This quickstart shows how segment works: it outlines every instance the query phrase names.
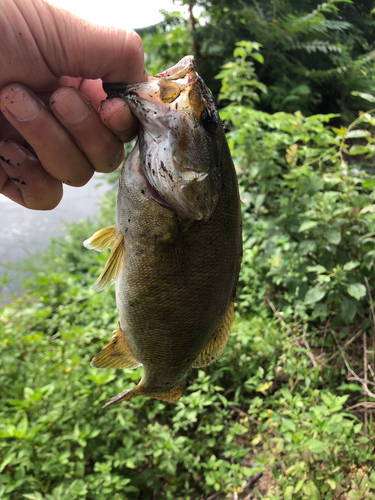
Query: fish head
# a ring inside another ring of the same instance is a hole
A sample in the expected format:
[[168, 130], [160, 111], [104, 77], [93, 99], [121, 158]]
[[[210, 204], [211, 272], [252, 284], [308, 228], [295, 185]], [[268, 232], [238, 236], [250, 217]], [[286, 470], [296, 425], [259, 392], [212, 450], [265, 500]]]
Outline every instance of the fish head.
[[198, 220], [208, 220], [214, 211], [222, 190], [222, 151], [225, 140], [224, 130], [211, 94], [196, 70], [193, 56], [186, 56], [179, 63], [146, 82], [132, 85], [118, 84], [103, 84], [104, 90], [111, 96], [118, 96], [124, 99], [132, 112], [140, 120], [139, 143], [142, 170], [149, 184], [168, 208], [183, 217]]

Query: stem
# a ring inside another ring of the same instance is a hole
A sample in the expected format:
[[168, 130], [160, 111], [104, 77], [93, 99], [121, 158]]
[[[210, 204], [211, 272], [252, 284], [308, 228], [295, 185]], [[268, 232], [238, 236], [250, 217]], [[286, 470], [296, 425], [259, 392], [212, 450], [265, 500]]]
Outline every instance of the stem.
[[[367, 277], [365, 277], [365, 281], [369, 297], [370, 307], [372, 315], [373, 329], [372, 351], [372, 370], [374, 374], [375, 372], [375, 314], [373, 302], [370, 288]], [[375, 378], [373, 374], [374, 381], [375, 383]]]
[[188, 6], [189, 18], [189, 25], [191, 29], [192, 35], [191, 40], [193, 51], [193, 53], [196, 65], [198, 71], [199, 73], [199, 70], [200, 48], [195, 39], [196, 26], [197, 22], [193, 14], [194, 0], [189, 0]]

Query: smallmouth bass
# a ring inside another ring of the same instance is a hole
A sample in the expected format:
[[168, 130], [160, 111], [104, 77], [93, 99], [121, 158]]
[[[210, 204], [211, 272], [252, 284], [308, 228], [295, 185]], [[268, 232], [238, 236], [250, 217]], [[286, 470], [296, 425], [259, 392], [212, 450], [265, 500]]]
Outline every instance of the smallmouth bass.
[[123, 167], [119, 182], [115, 225], [101, 230], [84, 242], [85, 247], [100, 251], [111, 247], [111, 254], [93, 289], [100, 290], [115, 280], [119, 325], [111, 342], [92, 360], [91, 365], [98, 368], [133, 368], [143, 365], [141, 381], [134, 389], [126, 390], [111, 399], [104, 407], [141, 395], [169, 402], [178, 402], [183, 391], [183, 380], [189, 368], [206, 366], [219, 359], [226, 345], [234, 316], [234, 303], [242, 252], [242, 224], [237, 180], [222, 124], [210, 92], [196, 71], [193, 56], [186, 56], [177, 64], [147, 82], [132, 85], [120, 84], [103, 84], [108, 96], [122, 97], [140, 121], [138, 141]]

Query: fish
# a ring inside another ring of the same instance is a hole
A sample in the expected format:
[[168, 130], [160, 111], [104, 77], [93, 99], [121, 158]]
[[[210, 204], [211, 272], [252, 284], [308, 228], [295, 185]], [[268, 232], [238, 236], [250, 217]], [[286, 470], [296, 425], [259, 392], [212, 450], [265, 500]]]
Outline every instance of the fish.
[[145, 82], [128, 85], [124, 83], [104, 83], [103, 87], [109, 97], [121, 97], [140, 122], [137, 142], [122, 168], [118, 189], [115, 224], [98, 231], [83, 243], [85, 247], [99, 251], [111, 248], [111, 253], [93, 288], [100, 291], [114, 281], [119, 320], [111, 341], [91, 362], [91, 367], [123, 369], [143, 366], [141, 379], [137, 386], [112, 397], [103, 408], [141, 395], [171, 403], [178, 402], [184, 390], [186, 374], [191, 367], [204, 367], [218, 360], [225, 349], [234, 318], [234, 305], [242, 255], [242, 224], [237, 177], [226, 139], [225, 132], [211, 93], [197, 72], [193, 56], [186, 56], [175, 65]]

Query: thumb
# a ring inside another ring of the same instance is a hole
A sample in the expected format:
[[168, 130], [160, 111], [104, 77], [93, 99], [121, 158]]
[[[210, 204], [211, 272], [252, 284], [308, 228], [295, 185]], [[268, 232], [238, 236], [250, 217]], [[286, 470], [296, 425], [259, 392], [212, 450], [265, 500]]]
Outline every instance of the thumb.
[[62, 76], [79, 77], [86, 79], [95, 79], [100, 78], [105, 81], [114, 82], [136, 83], [147, 80], [142, 41], [138, 34], [133, 31], [96, 25], [84, 20], [56, 5], [50, 4], [43, 0], [35, 0], [31, 2], [17, 2], [26, 20], [42, 60], [52, 74], [58, 78]]

